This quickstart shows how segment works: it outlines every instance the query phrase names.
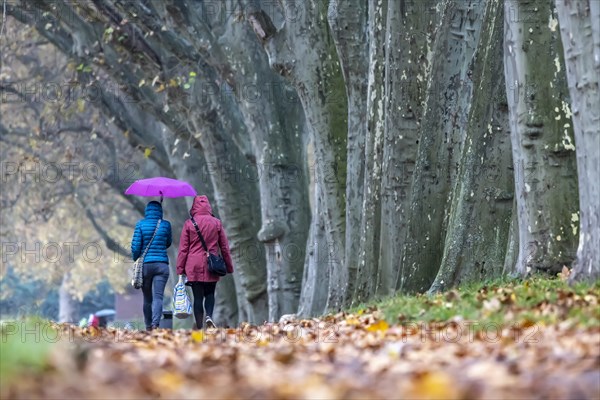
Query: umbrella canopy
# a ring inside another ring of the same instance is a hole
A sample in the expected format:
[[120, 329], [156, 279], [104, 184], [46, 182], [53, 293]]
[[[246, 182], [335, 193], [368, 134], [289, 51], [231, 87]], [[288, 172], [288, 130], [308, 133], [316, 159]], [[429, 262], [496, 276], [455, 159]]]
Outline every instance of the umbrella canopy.
[[103, 309], [94, 313], [96, 316], [101, 317], [114, 316], [116, 313], [116, 311], [112, 309]]
[[173, 198], [188, 196], [195, 196], [198, 194], [191, 185], [186, 182], [164, 177], [155, 177], [146, 179], [138, 180], [131, 184], [124, 194], [144, 196], [161, 196]]

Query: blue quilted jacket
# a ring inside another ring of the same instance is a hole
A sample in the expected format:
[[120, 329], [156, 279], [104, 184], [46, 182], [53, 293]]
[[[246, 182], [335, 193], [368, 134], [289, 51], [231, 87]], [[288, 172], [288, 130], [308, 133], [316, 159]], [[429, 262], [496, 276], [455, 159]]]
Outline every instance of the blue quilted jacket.
[[[137, 222], [133, 235], [131, 243], [131, 247], [132, 257], [134, 261], [139, 258], [150, 241], [157, 225], [158, 219], [162, 219], [163, 213], [162, 207], [160, 203], [156, 201], [152, 201], [147, 204], [145, 211], [145, 218]], [[172, 240], [172, 234], [170, 221], [162, 220], [159, 228], [145, 256], [144, 263], [153, 262], [161, 262], [168, 263], [167, 247], [170, 247]]]

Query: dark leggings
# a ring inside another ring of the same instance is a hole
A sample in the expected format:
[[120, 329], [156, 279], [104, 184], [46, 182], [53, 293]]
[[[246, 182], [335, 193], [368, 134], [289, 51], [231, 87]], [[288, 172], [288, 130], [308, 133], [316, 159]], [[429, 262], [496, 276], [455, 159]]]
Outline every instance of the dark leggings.
[[206, 315], [212, 318], [213, 311], [215, 303], [215, 295], [216, 282], [194, 282], [191, 284], [194, 300], [194, 315], [197, 329], [202, 329], [204, 317], [204, 308], [206, 311]]

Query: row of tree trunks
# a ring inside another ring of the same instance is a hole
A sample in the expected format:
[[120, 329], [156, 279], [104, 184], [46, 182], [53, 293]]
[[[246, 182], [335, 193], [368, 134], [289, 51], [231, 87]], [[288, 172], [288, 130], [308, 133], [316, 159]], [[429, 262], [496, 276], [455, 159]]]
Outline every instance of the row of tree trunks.
[[[78, 61], [104, 69], [112, 78], [132, 91], [131, 95], [143, 110], [152, 114], [183, 140], [189, 140], [191, 121], [201, 127], [213, 122], [214, 115], [197, 113], [210, 120], [204, 121], [192, 118], [188, 119], [187, 130], [183, 130], [181, 124], [182, 117], [189, 116], [190, 105], [185, 103], [191, 96], [177, 94], [184, 89], [180, 88], [165, 91], [169, 96], [159, 93], [148, 85], [140, 85], [151, 72], [152, 63], [146, 65], [145, 69], [130, 67], [143, 47], [146, 58], [157, 57], [152, 45], [156, 47], [166, 60], [182, 54], [164, 54], [169, 49], [178, 49], [174, 44], [167, 46], [150, 38], [131, 45], [136, 48], [135, 55], [123, 51], [122, 47], [106, 42], [103, 37], [106, 24], [93, 18], [86, 21], [87, 12], [96, 15], [95, 11], [87, 8], [69, 9], [70, 17], [62, 19], [54, 14], [62, 11], [50, 4], [37, 2], [26, 8], [16, 9], [12, 6], [7, 7], [10, 14], [23, 22], [32, 24], [46, 37], [62, 51], [71, 55], [75, 55]], [[263, 321], [267, 319], [266, 274], [264, 259], [251, 259], [243, 255], [242, 251], [250, 251], [257, 248], [258, 242], [256, 237], [257, 227], [246, 224], [245, 217], [243, 221], [235, 221], [235, 215], [246, 215], [253, 210], [259, 213], [259, 196], [255, 188], [249, 189], [246, 197], [231, 194], [231, 188], [237, 186], [229, 179], [221, 179], [220, 171], [211, 171], [211, 179], [215, 192], [219, 210], [228, 210], [233, 213], [232, 222], [224, 218], [224, 224], [232, 236], [231, 247], [238, 256], [236, 260], [239, 273], [238, 301], [246, 304], [240, 304], [240, 317], [244, 317], [241, 311], [249, 308], [247, 321]], [[31, 7], [39, 8], [44, 17], [38, 18], [28, 14]], [[224, 119], [223, 126], [227, 126], [227, 121], [236, 121], [236, 116], [229, 114], [225, 118], [221, 112], [218, 117]], [[205, 159], [212, 166], [220, 165], [212, 152], [212, 159]], [[112, 19], [122, 20], [113, 9], [109, 12]], [[240, 159], [236, 159], [234, 163], [228, 163], [227, 168], [242, 164]], [[188, 64], [184, 58], [177, 68], [184, 68]], [[204, 135], [222, 134], [211, 130], [206, 130]], [[218, 149], [227, 153], [234, 148], [228, 148]], [[199, 100], [206, 102], [205, 95], [199, 95]], [[100, 0], [99, 7], [104, 7], [108, 4]], [[260, 221], [259, 217], [254, 217], [253, 221]], [[206, 148], [202, 146], [206, 156]], [[51, 25], [51, 30], [45, 27]], [[224, 191], [229, 195], [223, 196]], [[204, 87], [198, 85], [199, 90]], [[223, 216], [230, 214], [225, 212]]]
[[[284, 313], [296, 311], [300, 290], [309, 217], [306, 182], [301, 175], [302, 153], [297, 151], [302, 142], [303, 114], [297, 96], [269, 66], [265, 54], [257, 49], [258, 45], [249, 33], [250, 29], [246, 24], [226, 24], [217, 28], [220, 22], [218, 16], [191, 2], [183, 2], [170, 6], [157, 2], [144, 6], [152, 9], [151, 15], [165, 15], [158, 20], [148, 16], [144, 21], [148, 28], [156, 29], [161, 21], [195, 27], [198, 31], [193, 35], [183, 34], [197, 50], [209, 44], [212, 50], [207, 53], [202, 52], [209, 66], [218, 75], [218, 82], [209, 82], [203, 91], [203, 96], [211, 96], [214, 102], [221, 102], [224, 108], [233, 111], [226, 115], [231, 118], [234, 111], [228, 103], [235, 99], [241, 122], [246, 128], [229, 132], [234, 142], [246, 158], [240, 164], [232, 166], [238, 174], [238, 179], [250, 181], [258, 185], [262, 225], [256, 237], [265, 245], [262, 249], [251, 249], [257, 254], [253, 256], [265, 258], [267, 274], [267, 290], [269, 301], [269, 319], [274, 320]], [[167, 32], [159, 34], [163, 41], [174, 49], [186, 47], [183, 41], [175, 39]], [[136, 10], [140, 13], [144, 12], [143, 7], [138, 4]]]
[[[339, 309], [343, 304], [348, 280], [347, 271], [344, 267], [345, 227], [345, 216], [347, 108], [347, 102], [342, 73], [334, 44], [329, 40], [330, 34], [327, 22], [327, 6], [319, 1], [311, 0], [303, 3], [302, 12], [295, 18], [287, 18], [279, 29], [275, 26], [270, 16], [256, 4], [248, 5], [246, 12], [246, 19], [262, 43], [268, 56], [271, 67], [283, 76], [288, 78], [297, 91], [305, 113], [307, 126], [315, 151], [315, 167], [316, 185], [321, 185], [327, 239], [332, 253], [328, 264], [329, 272], [328, 309]], [[283, 15], [294, 15], [296, 4], [288, 1], [282, 1]]]
[[[132, 131], [131, 143], [145, 143], [159, 167], [193, 183], [212, 199], [228, 233], [237, 268], [234, 278], [224, 280], [218, 291], [223, 321], [244, 320], [260, 322], [292, 313], [311, 315], [400, 290], [407, 292], [439, 291], [459, 283], [493, 277], [504, 273], [557, 272], [574, 261], [579, 241], [575, 277], [598, 277], [599, 239], [598, 177], [600, 36], [599, 2], [556, 0], [548, 0], [382, 1], [334, 0], [280, 1], [277, 5], [261, 0], [225, 1], [238, 12], [235, 17], [207, 12], [206, 4], [188, 0], [132, 2], [96, 0], [79, 6], [59, 3], [73, 15], [61, 19], [59, 8], [38, 0], [18, 10], [9, 3], [8, 14], [35, 27], [64, 53], [71, 54], [78, 63], [97, 67], [131, 91], [137, 102], [130, 106], [105, 98], [102, 107]], [[173, 216], [185, 220], [189, 203], [173, 202]], [[124, 30], [122, 42], [107, 38], [108, 27]]]
[[262, 224], [257, 234], [258, 240], [264, 244], [263, 255], [266, 260], [269, 315], [269, 321], [278, 320], [281, 315], [295, 313], [298, 309], [305, 258], [306, 245], [310, 221], [310, 212], [308, 198], [308, 181], [303, 163], [303, 152], [298, 150], [304, 148], [304, 116], [300, 102], [295, 92], [282, 77], [271, 69], [266, 56], [247, 24], [229, 24], [219, 43], [228, 48], [227, 57], [231, 69], [230, 78], [234, 83], [234, 92], [250, 138], [252, 155], [242, 170], [242, 179], [258, 181]]

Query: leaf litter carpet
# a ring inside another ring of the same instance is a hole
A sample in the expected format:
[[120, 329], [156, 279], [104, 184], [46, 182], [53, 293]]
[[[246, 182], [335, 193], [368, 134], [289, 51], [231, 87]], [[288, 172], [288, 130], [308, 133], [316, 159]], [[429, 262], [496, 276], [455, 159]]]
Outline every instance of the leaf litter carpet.
[[[168, 330], [161, 329], [150, 332], [131, 332], [114, 329], [79, 328], [69, 325], [54, 325], [58, 339], [50, 354], [48, 364], [42, 371], [31, 371], [2, 384], [2, 398], [30, 399], [35, 398], [65, 399], [70, 398], [126, 399], [143, 398], [194, 399], [199, 398], [222, 399], [481, 399], [489, 398], [600, 399], [600, 328], [596, 325], [588, 326], [568, 317], [550, 324], [526, 318], [514, 319], [509, 309], [502, 324], [471, 321], [456, 317], [444, 322], [400, 322], [388, 324], [379, 310], [372, 308], [352, 314], [341, 313], [317, 319], [292, 320], [256, 326], [244, 324], [235, 329], [225, 328], [210, 331]], [[534, 311], [540, 315], [559, 312], [561, 307], [598, 307], [598, 297], [574, 299], [567, 295], [562, 304], [539, 304]]]

